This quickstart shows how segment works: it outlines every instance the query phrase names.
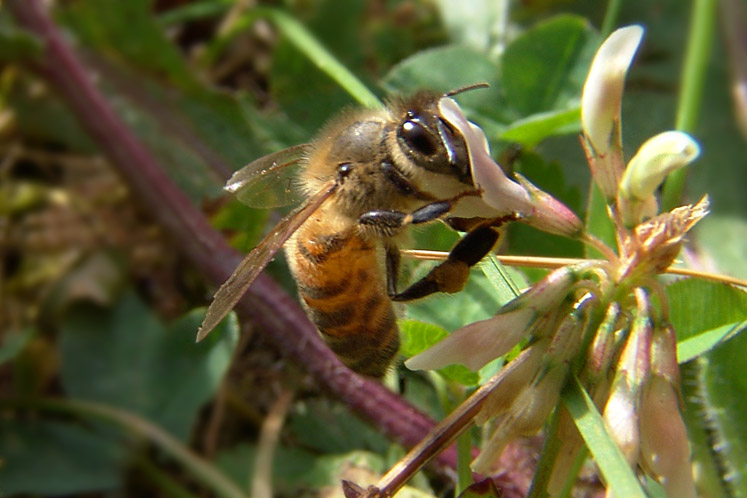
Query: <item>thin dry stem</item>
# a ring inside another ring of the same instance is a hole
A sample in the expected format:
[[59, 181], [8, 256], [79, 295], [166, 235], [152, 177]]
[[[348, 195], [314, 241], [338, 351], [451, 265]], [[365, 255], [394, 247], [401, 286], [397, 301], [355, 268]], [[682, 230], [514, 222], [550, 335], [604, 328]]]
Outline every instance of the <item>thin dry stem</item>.
[[255, 498], [273, 498], [272, 481], [274, 454], [284, 422], [293, 398], [293, 391], [284, 389], [280, 394], [270, 409], [261, 428], [254, 467], [252, 475], [251, 490], [251, 496]]
[[[506, 266], [529, 267], [535, 268], [556, 269], [565, 266], [577, 264], [586, 261], [598, 261], [602, 264], [603, 260], [592, 260], [580, 258], [565, 258], [522, 256], [495, 255], [496, 259]], [[747, 288], [747, 280], [726, 275], [685, 268], [674, 267], [670, 267], [664, 272], [670, 274], [698, 278]], [[426, 260], [441, 261], [446, 259], [449, 253], [442, 251], [420, 250], [403, 250], [402, 254], [408, 257], [421, 260]]]
[[368, 488], [365, 498], [374, 498], [392, 496], [431, 459], [446, 448], [460, 435], [472, 425], [486, 398], [503, 380], [507, 372], [505, 368], [493, 376], [435, 427], [421, 442], [414, 447], [381, 478], [377, 485]]

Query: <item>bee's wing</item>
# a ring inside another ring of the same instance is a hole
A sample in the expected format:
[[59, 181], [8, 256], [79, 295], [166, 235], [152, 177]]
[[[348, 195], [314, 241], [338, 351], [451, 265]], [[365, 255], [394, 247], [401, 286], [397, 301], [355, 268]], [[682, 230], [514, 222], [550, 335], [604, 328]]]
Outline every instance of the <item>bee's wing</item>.
[[270, 208], [294, 203], [302, 199], [303, 195], [296, 184], [297, 173], [308, 150], [308, 143], [291, 147], [255, 160], [233, 174], [225, 186], [225, 190], [236, 194], [240, 201], [252, 207]]
[[266, 266], [290, 236], [321, 206], [323, 202], [333, 194], [337, 187], [336, 181], [330, 181], [304, 204], [282, 219], [269, 235], [264, 238], [241, 262], [230, 277], [216, 292], [197, 335], [197, 342], [201, 341], [208, 333], [214, 329], [236, 304], [259, 274]]

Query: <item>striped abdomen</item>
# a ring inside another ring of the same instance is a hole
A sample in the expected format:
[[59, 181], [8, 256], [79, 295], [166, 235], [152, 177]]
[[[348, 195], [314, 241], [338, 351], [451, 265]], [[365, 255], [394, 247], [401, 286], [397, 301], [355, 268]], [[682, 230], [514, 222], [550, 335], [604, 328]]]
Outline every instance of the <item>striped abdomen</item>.
[[332, 351], [349, 367], [360, 374], [379, 378], [385, 374], [399, 348], [399, 338], [394, 311], [385, 289], [384, 275], [373, 244], [361, 238], [351, 230], [345, 231], [345, 235], [319, 235], [319, 220], [309, 219], [286, 244], [286, 251], [290, 266], [296, 280], [302, 300], [311, 319]]

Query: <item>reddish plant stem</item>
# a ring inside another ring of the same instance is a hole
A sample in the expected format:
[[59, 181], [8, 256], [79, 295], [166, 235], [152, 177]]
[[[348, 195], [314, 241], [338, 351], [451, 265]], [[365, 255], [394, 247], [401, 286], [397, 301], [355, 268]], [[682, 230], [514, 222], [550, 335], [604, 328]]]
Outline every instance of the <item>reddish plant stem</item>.
[[[218, 285], [227, 279], [242, 258], [209, 223], [167, 176], [150, 152], [123, 123], [93, 83], [91, 76], [67, 43], [38, 0], [8, 0], [5, 4], [20, 24], [39, 38], [43, 45], [43, 55], [30, 66], [53, 87], [68, 104], [86, 131], [91, 135], [128, 183], [133, 193], [178, 244], [184, 254], [212, 284]], [[269, 277], [261, 275], [236, 307], [238, 313], [260, 325], [293, 360], [305, 367], [318, 383], [347, 403], [354, 412], [369, 420], [384, 434], [408, 447], [415, 446], [434, 426], [434, 422], [402, 399], [379, 384], [356, 375], [344, 366], [324, 344], [300, 307]], [[455, 449], [450, 448], [436, 458], [439, 465], [456, 468]]]

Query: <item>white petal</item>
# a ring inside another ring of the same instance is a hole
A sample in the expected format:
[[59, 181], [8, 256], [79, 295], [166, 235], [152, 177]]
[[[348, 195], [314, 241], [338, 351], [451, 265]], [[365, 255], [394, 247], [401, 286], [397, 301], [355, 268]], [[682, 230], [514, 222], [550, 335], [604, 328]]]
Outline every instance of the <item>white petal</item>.
[[453, 364], [462, 364], [475, 371], [490, 361], [504, 354], [514, 346], [524, 336], [527, 325], [535, 315], [534, 311], [530, 309], [519, 309], [484, 320], [470, 324], [457, 330], [440, 342], [406, 361], [405, 365], [411, 369], [436, 369]]
[[620, 107], [625, 76], [642, 38], [643, 28], [636, 25], [617, 29], [605, 40], [598, 50], [591, 65], [582, 93], [581, 113], [582, 127], [583, 131], [599, 155], [605, 154], [611, 145], [613, 126], [615, 121], [619, 121]]
[[476, 187], [483, 189], [482, 199], [490, 206], [502, 213], [518, 212], [523, 215], [531, 215], [532, 209], [528, 193], [525, 188], [508, 178], [500, 167], [491, 157], [487, 140], [481, 128], [469, 122], [464, 115], [458, 105], [453, 99], [446, 97], [441, 99], [439, 107], [444, 119], [457, 129], [465, 138], [471, 163], [473, 181]]
[[518, 183], [507, 177], [502, 169], [491, 157], [488, 142], [482, 129], [468, 121], [455, 101], [445, 96], [439, 103], [439, 108], [445, 120], [457, 129], [465, 139], [471, 164], [472, 177], [474, 185], [482, 190], [482, 200], [500, 214], [517, 213], [521, 221], [548, 232], [569, 236], [576, 236], [582, 230], [582, 223], [568, 208], [548, 194], [538, 189], [526, 181]]

